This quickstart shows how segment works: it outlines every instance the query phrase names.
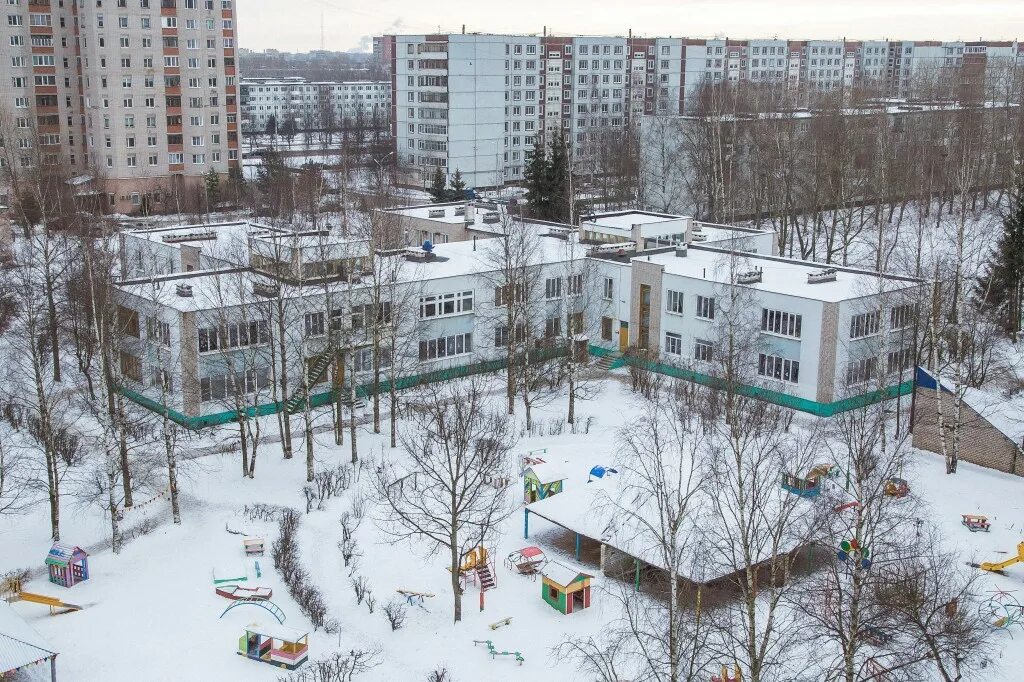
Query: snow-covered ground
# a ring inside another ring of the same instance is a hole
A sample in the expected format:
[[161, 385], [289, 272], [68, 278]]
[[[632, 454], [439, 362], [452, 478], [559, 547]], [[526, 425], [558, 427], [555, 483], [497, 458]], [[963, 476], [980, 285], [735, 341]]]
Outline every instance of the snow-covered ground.
[[[172, 526], [164, 499], [126, 514], [125, 525], [137, 527], [147, 518], [154, 528], [128, 542], [119, 557], [104, 548], [109, 526], [95, 509], [64, 507], [63, 540], [92, 549], [89, 580], [68, 590], [48, 583], [40, 567], [49, 547], [47, 510], [42, 504], [25, 516], [0, 518], [0, 571], [26, 567], [36, 571], [26, 590], [55, 596], [84, 607], [83, 611], [51, 617], [44, 606], [21, 602], [13, 607], [59, 650], [58, 669], [62, 680], [274, 680], [283, 672], [234, 654], [242, 627], [254, 621], [268, 622], [269, 614], [254, 607], [240, 607], [219, 618], [229, 602], [213, 593], [212, 570], [245, 571], [252, 575], [248, 584], [273, 588], [275, 601], [287, 615], [286, 625], [302, 629], [309, 625], [287, 592], [268, 553], [277, 524], [245, 521], [241, 513], [244, 505], [262, 502], [303, 509], [304, 462], [298, 440], [295, 460], [283, 460], [279, 444], [263, 444], [254, 480], [240, 479], [237, 455], [210, 455], [183, 465], [183, 525]], [[380, 647], [380, 665], [359, 680], [424, 680], [433, 669], [447, 666], [454, 680], [580, 679], [572, 665], [553, 656], [552, 648], [568, 635], [596, 635], [619, 614], [614, 601], [600, 592], [608, 579], [596, 576], [592, 608], [565, 617], [541, 600], [541, 583], [509, 572], [501, 563], [510, 550], [537, 544], [553, 559], [598, 574], [594, 565], [575, 563], [564, 534], [537, 517], [530, 518], [530, 540], [523, 540], [523, 514], [517, 510], [505, 523], [497, 548], [497, 589], [486, 593], [486, 608], [480, 613], [476, 588], [468, 587], [463, 604], [464, 622], [453, 625], [450, 583], [444, 556], [426, 554], [424, 547], [389, 541], [375, 526], [373, 504], [357, 535], [361, 555], [356, 573], [367, 578], [378, 604], [373, 614], [357, 603], [338, 549], [340, 514], [373, 472], [364, 467], [358, 482], [344, 495], [303, 517], [299, 533], [303, 563], [328, 600], [330, 616], [341, 624], [338, 634], [313, 633], [309, 643], [312, 660], [334, 650]], [[961, 552], [965, 561], [1002, 560], [1024, 536], [1024, 480], [964, 463], [955, 476], [946, 476], [939, 456], [920, 452], [905, 477], [926, 506], [921, 511], [941, 527], [946, 545]], [[619, 379], [601, 381], [601, 394], [580, 406], [581, 422], [591, 418], [589, 433], [522, 437], [514, 453], [546, 449], [545, 460], [562, 465], [570, 477], [566, 487], [585, 485], [587, 469], [616, 463], [616, 430], [644, 408]], [[1000, 647], [998, 669], [985, 676], [989, 682], [1016, 681], [1024, 664], [1024, 648], [1019, 645], [1004, 631], [995, 635]], [[405, 627], [393, 633], [380, 609], [400, 589], [434, 594], [422, 607], [411, 607]], [[349, 445], [336, 446], [329, 431], [315, 438], [318, 469], [350, 461]], [[264, 536], [268, 551], [259, 561], [263, 577], [256, 579], [254, 561], [243, 556], [241, 537], [225, 529]], [[991, 589], [1015, 590], [1024, 601], [1024, 565], [984, 579]], [[401, 456], [364, 427], [359, 435], [363, 460]], [[986, 514], [992, 522], [991, 533], [971, 533], [959, 523], [963, 513]], [[484, 647], [472, 641], [491, 639], [499, 650], [520, 651], [526, 660], [520, 668], [508, 656], [491, 660]], [[557, 402], [538, 410], [537, 421], [552, 424], [564, 415], [565, 404]], [[508, 493], [521, 502], [521, 482], [513, 481]], [[512, 624], [492, 631], [487, 625], [510, 616]], [[233, 433], [226, 429], [218, 437], [230, 439]]]

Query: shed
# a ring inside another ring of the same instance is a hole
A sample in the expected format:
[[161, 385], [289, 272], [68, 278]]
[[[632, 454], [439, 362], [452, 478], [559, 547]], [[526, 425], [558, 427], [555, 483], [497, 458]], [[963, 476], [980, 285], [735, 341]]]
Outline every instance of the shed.
[[6, 679], [7, 674], [35, 666], [49, 663], [51, 680], [55, 682], [56, 678], [55, 659], [58, 654], [50, 648], [49, 644], [30, 626], [22, 619], [8, 603], [0, 600], [0, 678]]
[[568, 614], [590, 607], [591, 603], [591, 587], [590, 582], [593, 576], [557, 562], [550, 562], [544, 566], [542, 574], [542, 598], [551, 606], [564, 614]]
[[562, 492], [564, 482], [567, 477], [556, 465], [548, 463], [539, 463], [528, 466], [523, 472], [524, 490], [524, 503], [529, 504]]
[[80, 547], [59, 542], [55, 542], [49, 551], [45, 561], [48, 569], [50, 582], [67, 587], [72, 587], [76, 584], [89, 579], [88, 562], [88, 553]]

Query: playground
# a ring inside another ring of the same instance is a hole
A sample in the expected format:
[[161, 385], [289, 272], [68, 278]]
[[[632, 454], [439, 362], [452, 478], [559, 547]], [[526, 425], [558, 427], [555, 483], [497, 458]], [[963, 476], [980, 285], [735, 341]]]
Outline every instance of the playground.
[[[270, 556], [277, 524], [244, 518], [243, 508], [257, 502], [301, 509], [304, 462], [282, 460], [279, 444], [263, 444], [256, 478], [240, 480], [237, 455], [211, 455], [182, 482], [182, 526], [170, 525], [164, 504], [125, 514], [126, 528], [149, 527], [135, 533], [117, 558], [104, 543], [110, 522], [94, 509], [67, 515], [61, 532], [67, 544], [87, 552], [87, 578], [67, 588], [52, 582], [45, 560], [50, 550], [45, 509], [14, 521], [0, 516], [0, 571], [24, 568], [32, 570], [9, 607], [57, 649], [60, 679], [93, 682], [147, 678], [158, 682], [186, 679], [274, 681], [288, 672], [265, 658], [289, 665], [356, 648], [380, 648], [382, 663], [355, 679], [376, 682], [425, 680], [430, 671], [444, 664], [454, 680], [582, 679], [570, 662], [553, 657], [550, 650], [567, 636], [597, 636], [622, 613], [604, 590], [630, 581], [601, 572], [599, 544], [582, 538], [578, 547], [573, 533], [539, 513], [559, 505], [585, 522], [586, 510], [572, 509], [580, 490], [611, 490], [622, 473], [591, 474], [594, 467], [619, 468], [614, 433], [643, 407], [620, 382], [602, 382], [600, 400], [582, 403], [578, 410], [595, 421], [589, 433], [522, 437], [515, 453], [545, 450], [541, 457], [562, 475], [558, 491], [548, 489], [529, 518], [529, 538], [524, 539], [524, 481], [513, 473], [507, 490], [517, 507], [496, 538], [468, 560], [462, 624], [452, 626], [451, 580], [445, 556], [408, 543], [384, 542], [369, 518], [358, 529], [360, 573], [366, 576], [378, 604], [375, 614], [357, 602], [336, 546], [341, 537], [338, 519], [352, 497], [333, 499], [321, 510], [304, 514], [297, 534], [305, 570], [323, 593], [339, 631], [328, 633], [313, 628], [290, 595]], [[1024, 480], [961, 462], [957, 475], [946, 476], [940, 457], [920, 452], [901, 475], [927, 515], [939, 522], [945, 544], [964, 553], [964, 562], [1001, 564], [1015, 558], [1024, 533]], [[983, 573], [981, 587], [994, 595], [989, 610], [1001, 656], [988, 682], [1010, 682], [1024, 665], [1024, 646], [1015, 603], [1024, 603], [1024, 562]], [[316, 442], [318, 467], [349, 461], [348, 446], [334, 446], [327, 432]], [[403, 603], [408, 614], [403, 628], [393, 632], [379, 609], [391, 599]], [[362, 430], [361, 452], [388, 455], [387, 438]], [[961, 522], [963, 515], [987, 516], [988, 532], [973, 532]], [[494, 584], [485, 591], [485, 610], [479, 611], [480, 567], [485, 565]], [[263, 541], [264, 554], [226, 529]], [[712, 674], [735, 678], [731, 660], [722, 662], [727, 668]], [[558, 410], [537, 409], [535, 419], [551, 419]], [[608, 540], [626, 554], [640, 548]], [[806, 480], [815, 462], [792, 475]], [[112, 639], [119, 643], [119, 656], [108, 655]], [[579, 527], [600, 537], [604, 529]], [[26, 594], [60, 602], [33, 601]]]

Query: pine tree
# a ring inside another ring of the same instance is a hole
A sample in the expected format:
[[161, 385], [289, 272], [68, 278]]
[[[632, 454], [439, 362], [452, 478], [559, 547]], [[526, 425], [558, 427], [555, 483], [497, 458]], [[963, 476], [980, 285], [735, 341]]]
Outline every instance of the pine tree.
[[547, 183], [550, 200], [550, 207], [546, 219], [566, 223], [571, 222], [570, 203], [572, 199], [570, 195], [569, 175], [571, 171], [568, 152], [568, 143], [563, 131], [553, 141], [550, 157], [547, 169]]
[[1021, 171], [1015, 190], [1011, 192], [1009, 208], [1003, 220], [1003, 231], [985, 275], [979, 282], [979, 299], [997, 310], [1002, 324], [1012, 340], [1016, 343], [1021, 328], [1024, 303], [1024, 171]]
[[550, 203], [550, 197], [548, 189], [548, 167], [545, 147], [541, 137], [539, 137], [531, 157], [524, 170], [524, 178], [527, 191], [526, 200], [531, 216], [540, 219], [546, 219], [549, 211]]
[[447, 197], [446, 182], [445, 174], [439, 165], [435, 170], [431, 185], [428, 191], [431, 196], [434, 203], [440, 203], [446, 201]]
[[465, 199], [466, 183], [463, 181], [460, 169], [456, 169], [450, 180], [450, 188], [448, 192], [449, 201], [461, 201]]

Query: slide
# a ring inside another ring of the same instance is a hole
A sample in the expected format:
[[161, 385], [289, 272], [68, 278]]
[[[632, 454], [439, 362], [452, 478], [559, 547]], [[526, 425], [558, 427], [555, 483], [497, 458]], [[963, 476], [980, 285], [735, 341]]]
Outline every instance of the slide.
[[[10, 601], [25, 601], [50, 606], [53, 613], [62, 613], [81, 610], [84, 607], [64, 602], [59, 599], [33, 593], [23, 592], [18, 592]], [[66, 611], [53, 611], [58, 608], [62, 608]]]

